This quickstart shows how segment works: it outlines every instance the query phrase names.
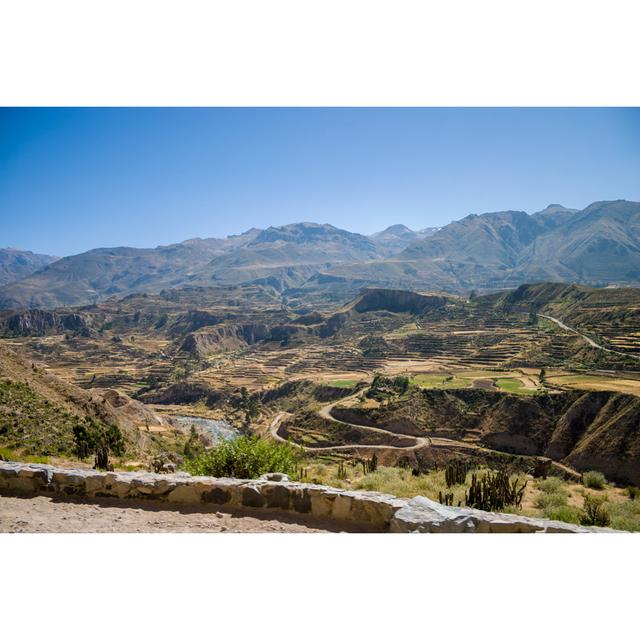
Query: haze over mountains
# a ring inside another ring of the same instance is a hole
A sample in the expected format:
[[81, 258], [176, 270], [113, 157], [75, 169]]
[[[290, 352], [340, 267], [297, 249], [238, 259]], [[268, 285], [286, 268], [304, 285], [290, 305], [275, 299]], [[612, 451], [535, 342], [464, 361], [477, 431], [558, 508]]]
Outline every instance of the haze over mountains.
[[202, 286], [258, 284], [277, 292], [299, 296], [312, 293], [347, 298], [363, 286], [440, 290], [458, 293], [495, 290], [535, 281], [565, 281], [599, 286], [640, 284], [640, 203], [619, 200], [594, 203], [581, 211], [553, 204], [532, 216], [520, 210], [471, 215], [440, 228], [414, 231], [397, 224], [370, 236], [345, 231], [327, 224], [303, 223], [253, 230], [223, 239], [194, 239], [153, 249], [123, 247], [98, 249], [56, 260], [46, 256], [34, 256], [26, 265], [9, 267], [0, 287], [0, 308], [51, 308], [92, 303], [103, 298], [193, 285]]
[[32, 253], [31, 251], [22, 251], [18, 249], [10, 248], [0, 248], [0, 285], [4, 285], [28, 276], [58, 259], [57, 257], [53, 256]]

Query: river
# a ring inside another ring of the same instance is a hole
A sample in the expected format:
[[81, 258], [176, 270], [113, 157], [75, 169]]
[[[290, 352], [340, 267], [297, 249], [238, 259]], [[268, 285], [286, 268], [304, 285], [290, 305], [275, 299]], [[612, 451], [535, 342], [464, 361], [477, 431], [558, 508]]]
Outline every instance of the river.
[[240, 435], [240, 430], [225, 420], [215, 420], [189, 416], [177, 416], [176, 418], [179, 423], [188, 427], [193, 425], [211, 435], [214, 444], [223, 441], [233, 440]]

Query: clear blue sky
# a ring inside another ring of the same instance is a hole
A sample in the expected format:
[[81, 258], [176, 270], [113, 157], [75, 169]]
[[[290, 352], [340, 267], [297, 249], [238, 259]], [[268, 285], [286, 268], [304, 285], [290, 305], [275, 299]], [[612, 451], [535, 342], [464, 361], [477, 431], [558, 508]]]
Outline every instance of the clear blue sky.
[[96, 109], [0, 109], [0, 246], [11, 246], [64, 256], [97, 247], [128, 245], [150, 247], [196, 237], [221, 237], [248, 229], [304, 221], [327, 222], [352, 231], [370, 233], [399, 222], [414, 228], [438, 226], [472, 213], [512, 209], [534, 212], [553, 202], [578, 209], [601, 199], [640, 200], [640, 109]]

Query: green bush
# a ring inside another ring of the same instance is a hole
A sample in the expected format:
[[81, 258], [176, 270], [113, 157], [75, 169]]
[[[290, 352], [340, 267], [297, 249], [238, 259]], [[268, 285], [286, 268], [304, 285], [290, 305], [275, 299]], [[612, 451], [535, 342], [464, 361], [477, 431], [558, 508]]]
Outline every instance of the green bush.
[[551, 476], [543, 480], [538, 480], [536, 483], [536, 487], [541, 491], [545, 493], [555, 493], [560, 491], [564, 491], [564, 483], [562, 479], [556, 476]]
[[566, 505], [552, 506], [545, 509], [544, 512], [545, 517], [552, 520], [557, 520], [569, 523], [580, 524], [580, 519], [582, 512], [578, 507]]
[[242, 436], [234, 440], [221, 443], [212, 448], [201, 453], [192, 459], [184, 460], [184, 469], [194, 475], [207, 475], [217, 477], [256, 478], [265, 473], [277, 472], [289, 474], [294, 473], [296, 466], [300, 459], [302, 453], [290, 443], [280, 443], [254, 436]]
[[611, 521], [611, 526], [617, 529], [640, 532], [640, 500], [636, 499], [634, 500], [617, 502], [609, 504], [608, 511]]
[[601, 472], [595, 471], [588, 471], [583, 474], [583, 483], [586, 487], [599, 490], [604, 488], [606, 481], [605, 476]]
[[536, 506], [546, 512], [561, 508], [567, 505], [568, 494], [562, 479], [558, 477], [551, 476], [543, 480], [537, 480], [536, 487], [542, 492], [536, 498]]
[[568, 495], [565, 491], [559, 491], [554, 493], [543, 493], [537, 496], [536, 501], [536, 506], [546, 511], [546, 510], [566, 506]]
[[603, 500], [595, 497], [587, 495], [584, 499], [584, 511], [580, 518], [580, 524], [587, 526], [593, 526], [606, 527], [611, 524], [611, 520], [607, 508], [603, 503]]

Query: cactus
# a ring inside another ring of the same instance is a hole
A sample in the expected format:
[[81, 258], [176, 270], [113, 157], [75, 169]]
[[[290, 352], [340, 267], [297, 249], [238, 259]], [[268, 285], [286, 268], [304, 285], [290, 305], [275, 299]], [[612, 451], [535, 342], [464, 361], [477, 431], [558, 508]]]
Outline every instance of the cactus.
[[467, 473], [469, 469], [467, 463], [462, 460], [454, 460], [449, 462], [448, 462], [445, 468], [445, 478], [448, 489], [449, 488], [454, 485], [459, 484], [465, 484]]
[[[452, 492], [443, 494], [440, 490], [438, 496], [439, 503], [448, 506], [453, 506], [454, 493]], [[456, 506], [461, 507], [461, 501], [459, 500]]]
[[363, 470], [363, 474], [365, 475], [376, 471], [378, 467], [378, 462], [377, 455], [374, 453], [371, 459], [367, 460], [368, 459], [360, 459], [360, 463], [362, 464]]
[[465, 495], [465, 502], [466, 506], [487, 511], [498, 511], [509, 505], [520, 507], [528, 481], [519, 486], [519, 480], [510, 481], [508, 472], [502, 470], [493, 474], [489, 472], [478, 480], [476, 473], [472, 474], [471, 485]]
[[292, 472], [290, 475], [297, 480], [301, 481], [305, 480], [308, 476], [308, 468], [301, 466], [296, 463], [293, 468]]
[[345, 465], [343, 460], [340, 460], [338, 464], [337, 475], [337, 476], [339, 480], [345, 480], [347, 476]]

